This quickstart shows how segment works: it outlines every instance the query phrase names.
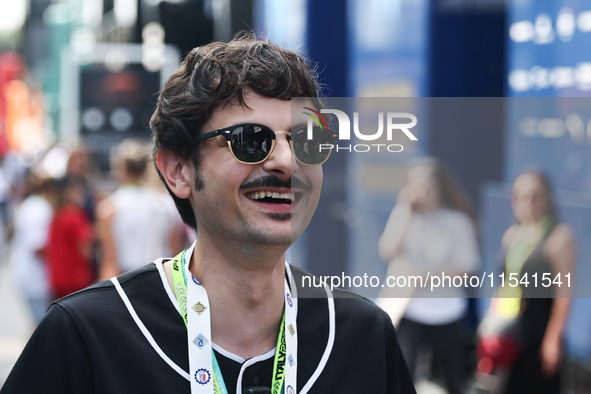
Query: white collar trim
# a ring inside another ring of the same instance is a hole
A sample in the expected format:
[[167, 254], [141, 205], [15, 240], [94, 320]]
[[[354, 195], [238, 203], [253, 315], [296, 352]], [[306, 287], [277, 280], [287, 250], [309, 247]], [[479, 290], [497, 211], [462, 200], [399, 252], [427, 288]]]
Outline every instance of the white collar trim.
[[[329, 287], [325, 286], [325, 290], [327, 294], [329, 321], [329, 337], [324, 352], [316, 369], [308, 381], [300, 391], [300, 394], [306, 394], [312, 387], [326, 366], [334, 345], [336, 330], [336, 321], [334, 299]], [[190, 379], [187, 373], [175, 364], [165, 355], [155, 342], [133, 309], [131, 304], [122, 288], [115, 277], [111, 279], [129, 311], [139, 328], [159, 355], [175, 370], [182, 376], [188, 380]], [[242, 364], [238, 382], [241, 386], [243, 372], [249, 366], [273, 356], [275, 352], [275, 348], [264, 354], [245, 360], [241, 357], [225, 350], [212, 342], [212, 347], [221, 354], [228, 358], [238, 362]], [[165, 290], [170, 300], [180, 315], [181, 313], [175, 297], [170, 287], [162, 265], [164, 259], [160, 259], [154, 262], [160, 275]], [[286, 264], [291, 281], [293, 278], [288, 264]], [[192, 253], [195, 242], [187, 252]], [[293, 280], [294, 288], [297, 286]]]

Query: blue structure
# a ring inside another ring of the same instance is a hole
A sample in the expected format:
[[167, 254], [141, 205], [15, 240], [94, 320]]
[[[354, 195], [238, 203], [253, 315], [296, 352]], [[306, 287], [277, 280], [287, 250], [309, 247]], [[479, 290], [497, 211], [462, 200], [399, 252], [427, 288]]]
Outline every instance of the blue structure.
[[[514, 1], [509, 4], [507, 27], [508, 58], [506, 84], [507, 95], [511, 97], [507, 102], [506, 145], [504, 181], [511, 183], [524, 167], [535, 166], [549, 175], [557, 191], [556, 203], [560, 218], [574, 228], [578, 251], [574, 292], [574, 298], [566, 331], [566, 351], [570, 358], [588, 363], [591, 359], [591, 303], [585, 291], [591, 278], [591, 269], [587, 261], [591, 253], [591, 194], [591, 127], [591, 62], [587, 49], [591, 43], [591, 1]], [[490, 186], [483, 190], [483, 227], [485, 261], [490, 268], [494, 263], [502, 233], [510, 223], [501, 223], [499, 217], [511, 218], [509, 187]]]

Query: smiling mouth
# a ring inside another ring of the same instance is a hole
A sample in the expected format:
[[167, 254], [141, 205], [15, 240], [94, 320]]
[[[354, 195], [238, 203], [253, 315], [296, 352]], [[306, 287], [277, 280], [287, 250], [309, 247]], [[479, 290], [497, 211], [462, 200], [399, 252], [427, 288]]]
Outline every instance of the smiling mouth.
[[293, 202], [295, 202], [298, 196], [296, 193], [281, 193], [266, 191], [258, 191], [254, 192], [246, 193], [245, 196], [250, 199], [255, 201], [274, 204], [290, 204]]

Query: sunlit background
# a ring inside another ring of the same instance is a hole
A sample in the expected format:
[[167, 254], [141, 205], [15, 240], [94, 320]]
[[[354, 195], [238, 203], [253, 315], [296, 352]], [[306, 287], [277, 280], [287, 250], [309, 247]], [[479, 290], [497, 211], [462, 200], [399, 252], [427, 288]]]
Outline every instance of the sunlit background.
[[[189, 50], [216, 40], [228, 40], [238, 31], [251, 30], [282, 45], [305, 52], [316, 61], [326, 95], [338, 97], [508, 97], [495, 111], [499, 114], [484, 124], [474, 117], [474, 127], [456, 128], [446, 114], [445, 104], [433, 105], [423, 114], [426, 123], [436, 123], [441, 127], [425, 130], [414, 149], [384, 162], [384, 157], [360, 161], [336, 154], [325, 166], [328, 181], [314, 222], [294, 251], [304, 256], [302, 267], [321, 276], [341, 271], [386, 273], [386, 266], [378, 259], [376, 243], [405, 178], [408, 159], [431, 154], [445, 161], [465, 188], [478, 212], [484, 268], [494, 267], [503, 231], [512, 223], [508, 185], [524, 167], [534, 165], [546, 171], [557, 190], [558, 209], [562, 218], [574, 228], [579, 251], [577, 263], [581, 274], [590, 274], [591, 224], [591, 110], [560, 98], [591, 96], [591, 0], [290, 0], [0, 0], [0, 149], [4, 182], [0, 188], [0, 201], [16, 211], [24, 196], [22, 178], [30, 166], [42, 166], [53, 178], [65, 175], [70, 154], [82, 145], [91, 157], [88, 179], [98, 201], [117, 188], [109, 162], [110, 151], [127, 137], [149, 141], [148, 122], [159, 88]], [[7, 374], [34, 326], [26, 306], [11, 282], [7, 260], [10, 248], [9, 234], [1, 233], [0, 249], [0, 385]], [[591, 302], [583, 298], [574, 301], [566, 333], [566, 357], [570, 372], [564, 384], [564, 393], [591, 393]], [[484, 306], [472, 299], [467, 326], [475, 328]], [[531, 107], [524, 107], [520, 97], [550, 97]], [[422, 392], [440, 392], [442, 388], [427, 382]], [[363, 187], [351, 187], [361, 179]]]

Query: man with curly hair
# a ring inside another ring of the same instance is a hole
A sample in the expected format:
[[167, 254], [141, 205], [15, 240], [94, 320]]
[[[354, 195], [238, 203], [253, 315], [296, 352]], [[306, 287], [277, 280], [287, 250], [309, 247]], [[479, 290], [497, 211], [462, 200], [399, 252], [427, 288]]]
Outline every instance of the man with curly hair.
[[196, 230], [196, 243], [173, 259], [163, 259], [55, 302], [21, 357], [3, 393], [290, 393], [415, 393], [389, 317], [370, 302], [359, 297], [340, 298], [343, 292], [323, 289], [313, 298], [297, 297], [303, 271], [284, 262], [286, 249], [304, 232], [318, 204], [323, 177], [321, 164], [327, 159], [326, 151], [311, 155], [302, 148], [309, 138], [322, 142], [335, 137], [325, 129], [308, 133], [303, 111], [292, 111], [292, 97], [297, 106], [320, 109], [319, 88], [314, 70], [302, 55], [245, 35], [226, 43], [214, 43], [192, 50], [163, 87], [151, 121], [155, 162], [184, 222]]

